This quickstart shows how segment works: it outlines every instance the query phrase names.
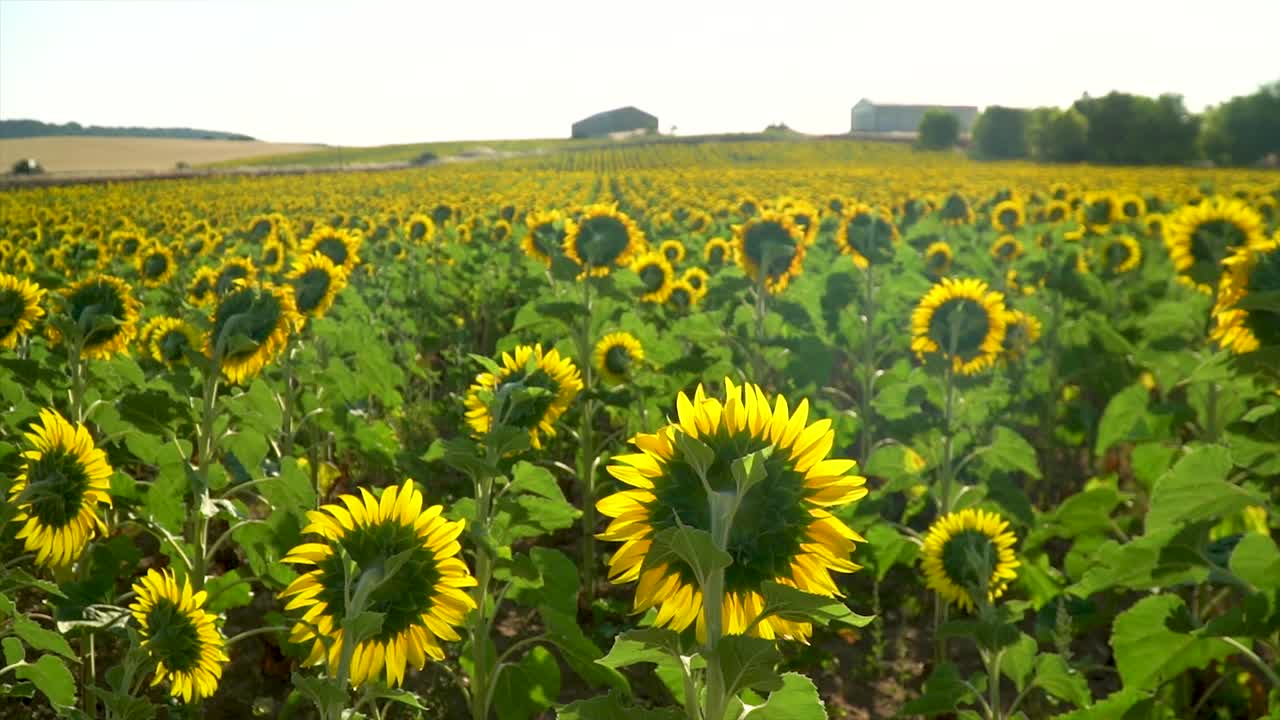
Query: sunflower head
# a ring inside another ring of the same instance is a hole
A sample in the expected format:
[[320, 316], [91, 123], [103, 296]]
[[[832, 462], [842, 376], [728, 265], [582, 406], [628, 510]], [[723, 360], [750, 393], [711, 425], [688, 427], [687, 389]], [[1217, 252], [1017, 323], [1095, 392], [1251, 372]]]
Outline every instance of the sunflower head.
[[340, 267], [347, 273], [351, 273], [360, 262], [360, 250], [363, 243], [363, 236], [359, 231], [341, 230], [321, 225], [313, 231], [302, 244], [302, 254], [307, 255], [318, 252], [329, 258], [335, 267]]
[[689, 267], [683, 274], [680, 279], [687, 283], [695, 292], [697, 300], [700, 300], [708, 294], [709, 290], [708, 285], [709, 275], [706, 270], [698, 267]]
[[255, 376], [283, 350], [290, 335], [301, 323], [292, 292], [270, 284], [260, 285], [242, 283], [218, 300], [210, 319], [210, 330], [205, 343], [205, 350], [208, 355], [217, 359], [223, 372], [231, 383], [246, 383]]
[[662, 242], [659, 247], [659, 252], [674, 266], [684, 261], [686, 254], [686, 249], [683, 243], [675, 239], [669, 239]]
[[1012, 233], [1021, 228], [1025, 221], [1025, 210], [1023, 204], [1017, 200], [1007, 199], [996, 204], [991, 211], [991, 224], [998, 231], [1002, 233]]
[[1072, 210], [1069, 204], [1062, 200], [1053, 200], [1046, 205], [1043, 211], [1043, 217], [1046, 222], [1056, 224], [1063, 222], [1070, 218]]
[[927, 587], [938, 593], [948, 602], [968, 611], [973, 611], [980, 605], [992, 603], [1003, 595], [1016, 575], [1016, 568], [1021, 565], [1014, 555], [1015, 535], [1008, 530], [1009, 523], [993, 512], [970, 508], [945, 515], [935, 521], [927, 533], [922, 550], [922, 567]]
[[925, 263], [927, 272], [934, 277], [941, 278], [949, 273], [953, 259], [953, 252], [949, 244], [944, 241], [935, 241], [926, 248], [925, 255]]
[[990, 249], [990, 253], [993, 258], [998, 261], [1008, 263], [1013, 261], [1022, 256], [1024, 249], [1023, 243], [1013, 235], [1006, 234], [999, 237], [992, 245]]
[[670, 291], [666, 300], [665, 304], [681, 312], [687, 311], [697, 304], [702, 295], [686, 280], [679, 279], [670, 284]]
[[1134, 237], [1127, 235], [1109, 236], [1103, 246], [1101, 253], [1102, 271], [1109, 275], [1116, 275], [1131, 272], [1137, 269], [1142, 261], [1142, 250], [1140, 245]]
[[789, 215], [775, 211], [764, 211], [742, 225], [734, 226], [734, 253], [743, 269], [752, 280], [762, 281], [766, 290], [772, 294], [782, 293], [793, 278], [801, 273], [806, 249], [802, 232], [794, 223]]
[[1078, 219], [1081, 224], [1092, 231], [1100, 233], [1106, 232], [1110, 225], [1121, 218], [1119, 202], [1116, 196], [1109, 192], [1094, 192], [1086, 195], [1078, 210]]
[[528, 231], [520, 244], [526, 255], [548, 267], [550, 267], [555, 256], [562, 254], [566, 237], [575, 225], [572, 220], [564, 217], [558, 210], [530, 212], [526, 217], [525, 223]]
[[1280, 242], [1273, 241], [1258, 245], [1254, 251], [1238, 251], [1224, 262], [1225, 270], [1219, 286], [1218, 297], [1213, 310], [1214, 328], [1209, 336], [1221, 347], [1237, 354], [1249, 353], [1264, 347], [1280, 346], [1280, 314], [1257, 309], [1241, 308], [1241, 302], [1251, 294], [1280, 292]]
[[1003, 343], [1001, 358], [1005, 360], [1014, 360], [1025, 357], [1031, 346], [1040, 338], [1042, 331], [1042, 325], [1038, 318], [1018, 310], [1010, 310], [1005, 312], [1006, 331]]
[[159, 242], [148, 243], [138, 254], [136, 261], [136, 270], [143, 285], [150, 288], [155, 288], [165, 286], [173, 276], [176, 269], [175, 259], [171, 250]]
[[45, 314], [41, 304], [47, 292], [35, 283], [0, 271], [0, 350], [16, 348], [20, 338], [29, 334], [34, 329], [35, 323]]
[[480, 373], [471, 387], [465, 402], [467, 422], [478, 436], [486, 434], [497, 424], [528, 431], [532, 448], [541, 449], [542, 438], [556, 435], [555, 423], [569, 407], [583, 386], [579, 371], [569, 357], [562, 357], [555, 348], [544, 353], [542, 345], [518, 345], [512, 353], [503, 353], [497, 371]]
[[436, 233], [436, 225], [430, 216], [422, 214], [413, 214], [403, 226], [403, 233], [406, 241], [419, 245], [426, 245], [434, 240]]
[[287, 279], [293, 294], [297, 311], [304, 316], [316, 318], [323, 317], [332, 305], [338, 292], [347, 285], [347, 274], [342, 268], [337, 266], [326, 256], [320, 253], [312, 253], [296, 261], [292, 270]]
[[203, 346], [199, 331], [189, 323], [179, 318], [169, 317], [157, 317], [147, 322], [139, 334], [140, 341], [144, 353], [162, 365], [173, 367], [185, 364], [188, 358], [188, 352], [202, 352]]
[[230, 292], [243, 282], [251, 283], [256, 280], [258, 271], [253, 262], [248, 257], [230, 257], [216, 271], [213, 284], [213, 292], [215, 296], [223, 296]]
[[954, 371], [966, 375], [976, 374], [990, 367], [999, 356], [1006, 331], [1004, 298], [1001, 293], [990, 291], [986, 283], [981, 280], [944, 278], [927, 292], [912, 313], [912, 350], [923, 360], [927, 354], [937, 353], [952, 364]]
[[507, 220], [499, 219], [490, 227], [489, 235], [491, 240], [498, 243], [503, 242], [511, 238], [512, 232], [512, 226]]
[[283, 269], [288, 255], [286, 246], [277, 238], [273, 238], [262, 244], [259, 256], [259, 265], [265, 272], [276, 273]]
[[194, 592], [189, 580], [178, 583], [172, 571], [151, 569], [132, 587], [137, 598], [128, 608], [139, 625], [143, 647], [156, 664], [153, 686], [169, 680], [171, 695], [186, 702], [199, 701], [214, 694], [222, 674], [222, 665], [229, 661], [225, 651], [225, 642], [215, 623], [216, 616], [204, 609], [208, 597], [204, 591]]
[[732, 245], [729, 241], [722, 238], [717, 237], [709, 239], [703, 249], [703, 257], [709, 267], [718, 267], [732, 262]]
[[73, 563], [97, 534], [106, 532], [106, 527], [98, 514], [99, 505], [112, 505], [109, 489], [112, 470], [103, 451], [97, 448], [85, 425], [72, 425], [55, 410], [46, 409], [39, 412], [40, 421], [32, 426], [26, 436], [29, 448], [22, 453], [23, 464], [10, 491], [9, 501], [16, 509], [13, 521], [21, 526], [16, 538], [23, 540], [25, 549], [37, 553], [36, 564], [49, 567], [61, 567]]
[[630, 263], [634, 255], [644, 250], [646, 241], [643, 233], [629, 216], [608, 205], [592, 205], [584, 208], [578, 220], [566, 233], [563, 245], [564, 255], [578, 265], [584, 267], [584, 272], [594, 276], [604, 276], [608, 274], [612, 266], [625, 267]]
[[594, 365], [604, 379], [611, 383], [620, 384], [630, 380], [637, 368], [644, 363], [644, 355], [642, 344], [629, 332], [615, 332], [606, 335], [596, 344], [593, 354]]
[[941, 207], [940, 216], [945, 223], [952, 225], [963, 225], [972, 224], [974, 220], [974, 213], [967, 199], [962, 195], [956, 192], [952, 192], [944, 200]]
[[[761, 388], [750, 384], [738, 386], [726, 378], [724, 400], [707, 396], [700, 385], [692, 398], [681, 392], [676, 399], [677, 420], [652, 434], [638, 434], [630, 440], [639, 452], [616, 456], [608, 472], [631, 488], [598, 501], [600, 513], [613, 519], [600, 538], [622, 544], [609, 561], [609, 578], [616, 583], [637, 582], [634, 603], [636, 613], [657, 608], [655, 624], [681, 631], [694, 625], [698, 636], [706, 636], [703, 596], [692, 569], [680, 560], [651, 561], [647, 557], [656, 534], [678, 526], [711, 531], [712, 493], [737, 493], [734, 466], [749, 454], [762, 459], [763, 475], [737, 499], [738, 508], [728, 529], [726, 549], [734, 561], [725, 571], [723, 611], [724, 632], [731, 634], [751, 633], [764, 638], [806, 639], [812, 631], [809, 624], [771, 616], [753, 624], [764, 608], [762, 585], [770, 581], [828, 597], [840, 595], [831, 572], [853, 573], [859, 567], [848, 559], [861, 537], [833, 515], [830, 509], [861, 499], [867, 492], [852, 460], [826, 459], [835, 442], [829, 419], [809, 423], [809, 403], [803, 399], [793, 410], [781, 395], [771, 403]], [[697, 441], [703, 450], [695, 451], [689, 440]]]
[[850, 255], [855, 266], [864, 270], [871, 264], [880, 264], [888, 262], [893, 258], [895, 246], [900, 240], [900, 234], [888, 211], [877, 211], [866, 205], [854, 204], [846, 207], [836, 237], [837, 246], [842, 254]]
[[[286, 610], [306, 610], [289, 637], [294, 643], [312, 643], [307, 664], [327, 663], [330, 674], [338, 671], [344, 644], [342, 622], [348, 611], [347, 602], [356, 587], [369, 583], [373, 586], [362, 610], [383, 614], [382, 626], [373, 636], [357, 639], [350, 667], [350, 682], [355, 688], [382, 675], [389, 686], [399, 686], [409, 665], [421, 670], [428, 657], [441, 662], [445, 657], [442, 642], [461, 640], [456, 630], [476, 606], [467, 589], [477, 584], [460, 556], [464, 521], [445, 521], [441, 505], [424, 508], [424, 498], [413, 482], [407, 479], [401, 487], [387, 487], [378, 498], [362, 487], [359, 495], [343, 494], [337, 502], [307, 513], [310, 523], [302, 532], [316, 536], [316, 540], [296, 546], [283, 561], [308, 568], [281, 593]], [[389, 577], [382, 573], [394, 557], [400, 563]], [[355, 568], [348, 577], [347, 559]]]
[[1140, 222], [1146, 213], [1146, 203], [1141, 196], [1134, 194], [1127, 194], [1120, 197], [1118, 201], [1118, 214], [1121, 219], [1134, 222]]
[[663, 303], [669, 298], [675, 278], [674, 271], [670, 263], [662, 253], [655, 251], [650, 251], [642, 254], [636, 258], [632, 265], [632, 270], [638, 275], [643, 287], [642, 301], [652, 303]]
[[[97, 275], [82, 280], [62, 291], [62, 305], [67, 319], [77, 327], [82, 337], [81, 355], [90, 359], [105, 359], [125, 350], [135, 335], [141, 305], [134, 297], [130, 286], [119, 278], [108, 275]], [[52, 325], [47, 331], [55, 343], [62, 340], [61, 331]]]
[[1168, 218], [1164, 230], [1164, 241], [1176, 270], [1184, 281], [1206, 294], [1212, 293], [1212, 286], [1222, 271], [1222, 262], [1237, 249], [1258, 247], [1266, 242], [1261, 217], [1249, 206], [1237, 200], [1214, 197], [1196, 204], [1184, 206]]

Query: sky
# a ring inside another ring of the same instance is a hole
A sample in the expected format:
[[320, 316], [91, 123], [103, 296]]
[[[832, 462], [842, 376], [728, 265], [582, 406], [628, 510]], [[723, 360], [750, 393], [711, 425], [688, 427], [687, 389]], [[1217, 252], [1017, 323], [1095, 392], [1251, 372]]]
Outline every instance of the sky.
[[846, 133], [851, 106], [862, 96], [880, 102], [1014, 106], [1067, 105], [1086, 92], [1180, 93], [1194, 112], [1280, 78], [1274, 33], [1280, 25], [1280, 0], [1077, 0], [1073, 2], [792, 0], [641, 0], [625, 3], [608, 0], [422, 0], [414, 2], [309, 2], [226, 0], [159, 2], [0, 0], [0, 118], [119, 126], [188, 127], [237, 132], [272, 141], [364, 145], [452, 140], [563, 137], [573, 121], [602, 110], [632, 104], [658, 116], [663, 133], [676, 126], [678, 134], [758, 131], [778, 121], [804, 133]]

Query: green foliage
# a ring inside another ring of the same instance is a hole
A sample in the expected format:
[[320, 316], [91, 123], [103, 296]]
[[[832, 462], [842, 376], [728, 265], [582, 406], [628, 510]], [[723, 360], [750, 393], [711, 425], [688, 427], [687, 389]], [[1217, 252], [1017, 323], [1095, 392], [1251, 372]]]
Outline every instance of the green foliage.
[[928, 110], [921, 119], [918, 131], [918, 146], [927, 150], [944, 150], [952, 148], [957, 142], [959, 138], [959, 122], [955, 115], [946, 111], [936, 110]]

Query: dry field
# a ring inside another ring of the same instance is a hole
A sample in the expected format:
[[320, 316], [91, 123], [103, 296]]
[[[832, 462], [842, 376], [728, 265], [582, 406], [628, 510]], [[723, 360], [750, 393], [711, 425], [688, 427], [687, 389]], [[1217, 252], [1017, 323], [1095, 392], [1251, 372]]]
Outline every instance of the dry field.
[[156, 138], [107, 137], [38, 137], [0, 140], [0, 170], [7, 172], [20, 159], [30, 157], [37, 159], [49, 172], [81, 173], [172, 170], [178, 162], [185, 162], [193, 166], [268, 155], [277, 155], [321, 149], [320, 145], [224, 140], [200, 140]]

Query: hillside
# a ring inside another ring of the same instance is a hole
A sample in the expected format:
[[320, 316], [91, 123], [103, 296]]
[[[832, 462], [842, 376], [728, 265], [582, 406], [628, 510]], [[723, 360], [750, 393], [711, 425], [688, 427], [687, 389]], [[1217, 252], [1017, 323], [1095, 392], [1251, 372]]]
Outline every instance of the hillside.
[[0, 173], [7, 172], [19, 159], [34, 158], [50, 173], [73, 173], [87, 175], [104, 172], [173, 170], [179, 162], [194, 166], [265, 156], [314, 151], [322, 147], [315, 145], [233, 140], [208, 140], [132, 137], [38, 137], [14, 139], [0, 139]]
[[84, 125], [74, 122], [62, 124], [50, 123], [28, 119], [0, 120], [0, 139], [28, 138], [58, 136], [167, 138], [197, 140], [224, 140], [251, 141], [255, 139], [246, 135], [220, 131], [186, 128], [112, 127], [108, 126]]

